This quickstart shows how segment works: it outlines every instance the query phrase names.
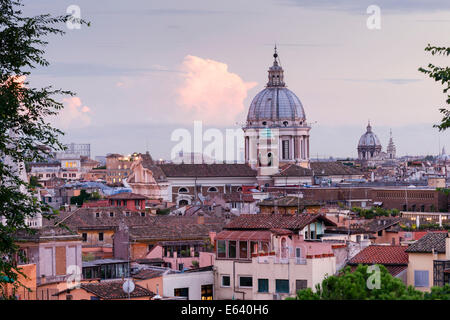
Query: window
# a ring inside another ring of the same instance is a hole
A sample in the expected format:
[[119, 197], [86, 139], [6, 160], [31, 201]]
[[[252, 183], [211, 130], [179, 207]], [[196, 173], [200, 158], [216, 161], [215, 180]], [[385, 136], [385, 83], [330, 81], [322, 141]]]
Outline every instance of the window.
[[87, 233], [82, 233], [82, 241], [85, 242], [87, 241]]
[[188, 298], [189, 296], [189, 288], [177, 288], [175, 289], [174, 290], [174, 296], [184, 297]]
[[247, 241], [239, 241], [239, 258], [242, 259], [247, 259], [248, 257], [248, 245]]
[[218, 240], [217, 243], [217, 254], [218, 258], [226, 258], [226, 245], [225, 240]]
[[296, 280], [296, 291], [304, 289], [308, 288], [307, 287], [307, 280]]
[[218, 192], [218, 189], [215, 187], [211, 187], [207, 189], [209, 190], [206, 192]]
[[68, 294], [67, 296], [66, 294], [66, 300], [73, 300], [73, 296]]
[[211, 284], [207, 285], [202, 285], [201, 288], [201, 300], [212, 300], [213, 298], [213, 285]]
[[269, 292], [269, 284], [268, 279], [258, 279], [258, 292], [262, 293], [266, 293]]
[[104, 233], [102, 232], [101, 231], [98, 235], [99, 241], [104, 241]]
[[228, 257], [231, 258], [236, 258], [236, 241], [228, 241]]
[[253, 286], [252, 281], [252, 277], [245, 276], [241, 276], [240, 278], [239, 276], [239, 287], [244, 288], [251, 288]]
[[100, 217], [100, 213], [98, 211], [96, 214], [97, 219], [98, 218]]
[[289, 159], [289, 140], [283, 140], [282, 143], [282, 156], [284, 160]]
[[145, 212], [141, 212], [141, 217], [145, 217]]
[[279, 293], [289, 293], [289, 280], [280, 279], [276, 279], [276, 292]]
[[110, 212], [110, 217], [114, 217], [114, 212]]
[[182, 187], [182, 189], [181, 187], [178, 191], [178, 193], [188, 193], [188, 192], [187, 188]]
[[414, 286], [417, 287], [429, 287], [429, 271], [427, 270], [421, 271], [423, 270], [415, 270], [414, 273]]
[[223, 275], [222, 278], [221, 286], [224, 287], [230, 287], [230, 276], [228, 275]]

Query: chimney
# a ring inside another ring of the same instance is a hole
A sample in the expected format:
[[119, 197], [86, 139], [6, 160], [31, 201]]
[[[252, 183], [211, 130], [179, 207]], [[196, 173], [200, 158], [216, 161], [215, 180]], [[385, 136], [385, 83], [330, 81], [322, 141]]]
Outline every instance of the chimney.
[[450, 233], [448, 233], [447, 236], [445, 245], [446, 259], [449, 260], [450, 260]]
[[203, 214], [200, 214], [199, 212], [197, 219], [197, 223], [200, 224], [204, 224], [204, 218]]

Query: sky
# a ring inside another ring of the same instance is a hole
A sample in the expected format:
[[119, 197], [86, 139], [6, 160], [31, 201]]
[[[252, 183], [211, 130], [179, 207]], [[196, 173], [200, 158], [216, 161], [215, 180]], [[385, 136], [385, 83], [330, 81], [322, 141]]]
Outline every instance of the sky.
[[[24, 13], [29, 16], [44, 13], [63, 15], [72, 4], [78, 6], [82, 18], [91, 22], [91, 27], [83, 25], [78, 29], [61, 26], [67, 33], [63, 36], [51, 36], [45, 52], [51, 66], [34, 70], [27, 80], [35, 87], [51, 85], [76, 92], [76, 96], [60, 98], [66, 106], [60, 115], [48, 120], [65, 132], [62, 142], [91, 143], [92, 157], [114, 153], [150, 152], [154, 158], [169, 159], [176, 142], [170, 140], [174, 130], [182, 128], [192, 131], [195, 119], [202, 121], [203, 128], [236, 129], [244, 125], [250, 101], [265, 85], [275, 43], [284, 70], [286, 84], [301, 100], [311, 129], [310, 134], [311, 157], [355, 157], [358, 140], [365, 131], [369, 119], [385, 150], [392, 132], [398, 155], [436, 155], [444, 145], [450, 150], [450, 134], [440, 132], [432, 126], [442, 118], [438, 110], [446, 102], [441, 86], [417, 70], [431, 62], [437, 65], [448, 65], [450, 58], [434, 57], [424, 51], [425, 45], [449, 46], [450, 0], [346, 0], [342, 1], [320, 0], [188, 0], [170, 0], [164, 1], [142, 0], [119, 1], [115, 0], [24, 0]], [[380, 9], [379, 29], [368, 28], [368, 20], [373, 21], [373, 12], [367, 9], [374, 4]]]

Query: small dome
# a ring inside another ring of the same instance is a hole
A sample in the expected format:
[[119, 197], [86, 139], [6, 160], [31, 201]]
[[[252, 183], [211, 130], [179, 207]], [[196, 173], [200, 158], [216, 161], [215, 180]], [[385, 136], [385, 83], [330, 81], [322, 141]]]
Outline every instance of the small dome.
[[367, 127], [367, 131], [361, 137], [358, 144], [358, 147], [381, 147], [381, 145], [380, 141], [376, 135], [376, 134], [372, 132], [372, 128], [369, 123]]
[[251, 103], [248, 114], [247, 121], [271, 120], [275, 121], [282, 120], [304, 120], [306, 119], [304, 110], [300, 99], [291, 91], [285, 87], [267, 87], [255, 96]]

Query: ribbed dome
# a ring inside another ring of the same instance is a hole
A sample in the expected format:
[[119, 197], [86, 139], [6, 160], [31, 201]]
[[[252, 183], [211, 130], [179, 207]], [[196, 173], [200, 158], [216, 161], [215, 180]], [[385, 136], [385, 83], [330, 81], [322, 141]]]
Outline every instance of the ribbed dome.
[[371, 146], [376, 147], [381, 147], [381, 145], [380, 141], [376, 135], [376, 134], [372, 132], [372, 127], [371, 129], [370, 123], [367, 127], [367, 131], [361, 137], [358, 144], [358, 147], [367, 147]]
[[268, 71], [268, 82], [266, 88], [257, 94], [252, 101], [249, 110], [247, 118], [247, 122], [264, 120], [277, 121], [283, 120], [300, 121], [306, 120], [305, 113], [301, 102], [297, 96], [291, 91], [285, 87], [284, 76], [284, 70], [280, 65], [278, 55], [275, 47], [274, 60], [273, 64]]
[[285, 87], [267, 87], [255, 96], [251, 103], [248, 114], [247, 121], [270, 120], [276, 121], [281, 120], [305, 120], [305, 113], [301, 102], [297, 96], [291, 91]]

